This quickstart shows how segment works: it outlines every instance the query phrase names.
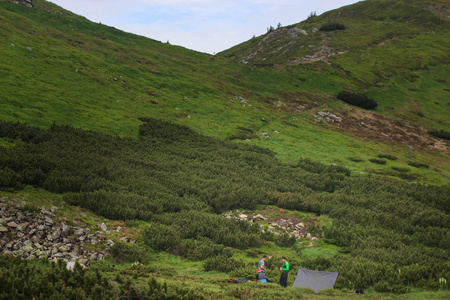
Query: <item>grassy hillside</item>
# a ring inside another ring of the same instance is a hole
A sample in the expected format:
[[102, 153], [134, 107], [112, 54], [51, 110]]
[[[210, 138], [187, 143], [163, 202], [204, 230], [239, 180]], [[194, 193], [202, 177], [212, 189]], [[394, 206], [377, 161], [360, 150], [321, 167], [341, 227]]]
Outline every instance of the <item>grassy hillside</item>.
[[[232, 292], [228, 278], [254, 277], [257, 258], [264, 254], [269, 254], [267, 277], [277, 283], [279, 259], [282, 255], [288, 256], [293, 271], [299, 267], [322, 270], [338, 270], [340, 274], [335, 286], [345, 294], [355, 288], [383, 292], [404, 293], [413, 288], [436, 290], [448, 287], [439, 283], [439, 278], [448, 278], [449, 217], [448, 213], [449, 187], [425, 186], [371, 178], [350, 176], [350, 170], [336, 166], [328, 166], [305, 159], [293, 164], [281, 163], [270, 151], [250, 145], [233, 143], [200, 135], [188, 128], [148, 118], [139, 129], [140, 139], [125, 138], [56, 125], [45, 131], [18, 123], [4, 122], [0, 123], [0, 136], [8, 140], [11, 146], [0, 148], [2, 196], [15, 196], [31, 202], [24, 210], [43, 205], [41, 198], [84, 208], [103, 217], [124, 222], [127, 227], [137, 227], [135, 234], [140, 246], [120, 243], [109, 250], [116, 262], [140, 262], [142, 266], [122, 266], [122, 276], [136, 272], [136, 280], [148, 272], [165, 275], [188, 274], [198, 281], [208, 281], [213, 271], [222, 275], [216, 281], [222, 292], [188, 289], [186, 293], [196, 291], [205, 296], [230, 297]], [[304, 237], [298, 240], [286, 232], [273, 234], [268, 226], [283, 218], [304, 222], [309, 233], [320, 238], [309, 245]], [[264, 214], [270, 222], [252, 222], [224, 218], [219, 213], [244, 209], [248, 215]], [[268, 290], [250, 292], [268, 298], [282, 289], [271, 283]], [[7, 287], [14, 286], [15, 274], [1, 278]], [[29, 185], [62, 195], [63, 198], [34, 189]], [[293, 297], [302, 291], [293, 289], [286, 293], [285, 297]], [[4, 269], [12, 268], [6, 259], [0, 265]], [[293, 284], [296, 274], [292, 272], [288, 283]], [[30, 293], [36, 288], [31, 282], [27, 287]], [[106, 263], [96, 262], [100, 272]], [[72, 289], [72, 282], [62, 283]], [[171, 270], [171, 260], [177, 261]], [[144, 255], [139, 249], [147, 249]]]
[[[446, 2], [434, 1], [424, 7], [422, 1], [364, 1], [258, 37], [215, 57], [141, 37], [90, 21], [43, 0], [34, 0], [34, 9], [0, 0], [0, 200], [0, 249], [26, 258], [24, 247], [38, 247], [32, 233], [19, 231], [21, 214], [45, 218], [41, 212], [56, 208], [52, 223], [82, 224], [94, 232], [103, 221], [108, 227], [99, 243], [83, 242], [82, 247], [105, 254], [106, 260], [92, 261], [91, 270], [66, 271], [64, 263], [51, 263], [52, 249], [42, 261], [14, 259], [0, 254], [0, 299], [91, 299], [251, 299], [331, 299], [339, 298], [428, 299], [448, 298], [450, 234], [449, 199], [450, 162], [447, 139], [430, 135], [430, 130], [448, 132], [449, 30]], [[280, 258], [285, 255], [291, 264], [289, 286], [294, 282], [297, 267], [340, 272], [334, 290], [321, 291], [317, 296], [310, 289], [282, 288], [278, 285]], [[341, 90], [363, 93], [379, 102], [375, 110], [366, 110], [335, 99]], [[267, 254], [267, 277], [273, 282], [263, 285], [258, 283], [236, 284], [230, 278], [254, 277], [258, 259]], [[344, 23], [346, 30], [312, 32], [329, 23]], [[366, 295], [354, 295], [355, 289], [365, 289]], [[77, 237], [72, 231], [67, 242]]]
[[[230, 58], [248, 65], [271, 66], [285, 70], [298, 80], [298, 85], [305, 92], [336, 95], [340, 90], [363, 92], [379, 103], [372, 118], [362, 118], [358, 112], [349, 113], [346, 107], [335, 105], [325, 108], [342, 117], [348, 116], [355, 122], [345, 124], [346, 129], [341, 127], [340, 132], [357, 131], [358, 138], [366, 136], [367, 132], [353, 128], [362, 123], [366, 124], [377, 119], [378, 125], [372, 123], [371, 130], [377, 132], [378, 136], [388, 136], [391, 141], [389, 148], [394, 141], [407, 146], [388, 150], [398, 153], [413, 151], [418, 144], [428, 144], [428, 150], [442, 149], [447, 156], [449, 142], [432, 140], [420, 141], [421, 137], [426, 137], [430, 128], [449, 131], [449, 93], [448, 89], [450, 30], [448, 7], [445, 3], [437, 1], [432, 4], [421, 1], [373, 1], [362, 1], [362, 2], [325, 13], [319, 16], [312, 16], [300, 23], [278, 29], [222, 52], [218, 56]], [[300, 97], [294, 94], [285, 98], [294, 104], [287, 108], [292, 112], [304, 112], [305, 97]], [[319, 30], [322, 26], [336, 23], [344, 25], [346, 30], [324, 31]], [[345, 158], [352, 157], [351, 147], [344, 137], [344, 147], [331, 153], [347, 152]], [[319, 149], [317, 154], [311, 149], [307, 155], [323, 159], [324, 153]], [[335, 164], [346, 159], [342, 156], [335, 155]], [[379, 114], [389, 117], [388, 123]], [[397, 125], [396, 129], [392, 128], [393, 123]], [[406, 142], [412, 138], [414, 142]]]
[[[348, 105], [333, 100], [341, 85], [352, 86], [356, 84], [352, 78], [342, 77], [335, 67], [319, 63], [284, 69], [251, 66], [232, 62], [221, 56], [215, 57], [130, 34], [101, 24], [96, 24], [45, 1], [34, 1], [34, 9], [4, 1], [0, 2], [2, 11], [1, 44], [2, 57], [0, 82], [2, 86], [0, 106], [0, 118], [4, 120], [16, 120], [47, 128], [53, 123], [64, 124], [124, 136], [137, 136], [138, 118], [150, 116], [186, 125], [201, 133], [222, 138], [241, 139], [249, 138], [258, 145], [271, 148], [285, 161], [296, 161], [300, 155], [329, 163], [337, 163], [350, 167], [355, 173], [376, 171], [391, 176], [389, 168], [375, 164], [356, 164], [348, 158], [354, 157], [371, 158], [385, 152], [415, 153], [414, 157], [402, 154], [398, 163], [406, 164], [412, 160], [430, 165], [429, 170], [415, 169], [411, 179], [425, 182], [446, 183], [450, 175], [444, 159], [449, 144], [427, 134], [429, 129], [445, 129], [448, 125], [448, 112], [446, 84], [448, 69], [443, 65], [415, 71], [409, 82], [402, 76], [393, 77], [368, 92], [381, 103], [371, 118], [379, 118], [379, 113], [389, 117], [391, 122], [397, 122], [403, 134], [388, 133], [377, 141], [378, 147], [373, 146], [373, 137], [358, 130], [359, 123], [367, 121], [352, 117], [344, 127], [330, 126], [315, 123], [312, 115], [321, 110], [340, 114], [348, 110]], [[261, 139], [261, 134], [272, 128], [281, 134]], [[421, 143], [405, 142], [409, 135], [420, 135]], [[430, 37], [438, 49], [444, 46], [435, 34]], [[338, 150], [330, 143], [330, 134], [335, 139]], [[376, 126], [375, 131], [384, 130], [384, 123]], [[392, 97], [398, 100], [395, 106], [388, 99]], [[433, 95], [433, 102], [427, 101], [429, 94]], [[412, 100], [416, 107], [410, 110]], [[303, 139], [312, 134], [314, 138]]]

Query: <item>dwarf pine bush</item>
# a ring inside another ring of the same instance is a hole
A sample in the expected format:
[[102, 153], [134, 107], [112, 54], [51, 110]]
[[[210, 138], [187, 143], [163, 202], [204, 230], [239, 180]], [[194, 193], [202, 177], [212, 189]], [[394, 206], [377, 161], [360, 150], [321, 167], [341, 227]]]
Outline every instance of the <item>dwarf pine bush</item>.
[[346, 91], [342, 91], [338, 93], [337, 98], [351, 105], [357, 106], [366, 109], [375, 109], [378, 105], [378, 103], [373, 99], [367, 97], [366, 95], [358, 93], [354, 93]]

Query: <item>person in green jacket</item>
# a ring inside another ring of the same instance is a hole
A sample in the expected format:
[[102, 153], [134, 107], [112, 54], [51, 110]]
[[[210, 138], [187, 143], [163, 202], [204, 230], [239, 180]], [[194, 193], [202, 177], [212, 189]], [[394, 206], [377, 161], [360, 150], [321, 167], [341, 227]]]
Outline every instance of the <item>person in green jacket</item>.
[[280, 271], [282, 271], [280, 279], [280, 285], [283, 287], [287, 287], [287, 281], [289, 268], [289, 264], [284, 256], [283, 258], [282, 256], [282, 261], [283, 263], [281, 269], [280, 267]]

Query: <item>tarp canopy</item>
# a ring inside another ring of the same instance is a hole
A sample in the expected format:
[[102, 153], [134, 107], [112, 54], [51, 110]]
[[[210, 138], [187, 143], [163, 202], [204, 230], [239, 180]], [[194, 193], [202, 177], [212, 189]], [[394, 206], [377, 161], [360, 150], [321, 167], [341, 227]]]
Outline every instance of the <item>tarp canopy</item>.
[[293, 285], [293, 287], [308, 287], [314, 290], [316, 293], [322, 289], [326, 289], [333, 288], [339, 272], [329, 272], [315, 271], [304, 269], [299, 268], [297, 276]]

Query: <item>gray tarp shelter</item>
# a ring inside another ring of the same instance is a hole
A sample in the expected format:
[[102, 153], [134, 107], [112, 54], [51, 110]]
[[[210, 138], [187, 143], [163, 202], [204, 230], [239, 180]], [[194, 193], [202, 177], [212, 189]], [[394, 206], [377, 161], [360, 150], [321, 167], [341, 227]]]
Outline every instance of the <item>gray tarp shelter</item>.
[[316, 293], [322, 289], [326, 289], [333, 288], [339, 272], [329, 272], [315, 271], [304, 269], [299, 268], [297, 276], [293, 285], [293, 287], [308, 287], [314, 290]]

